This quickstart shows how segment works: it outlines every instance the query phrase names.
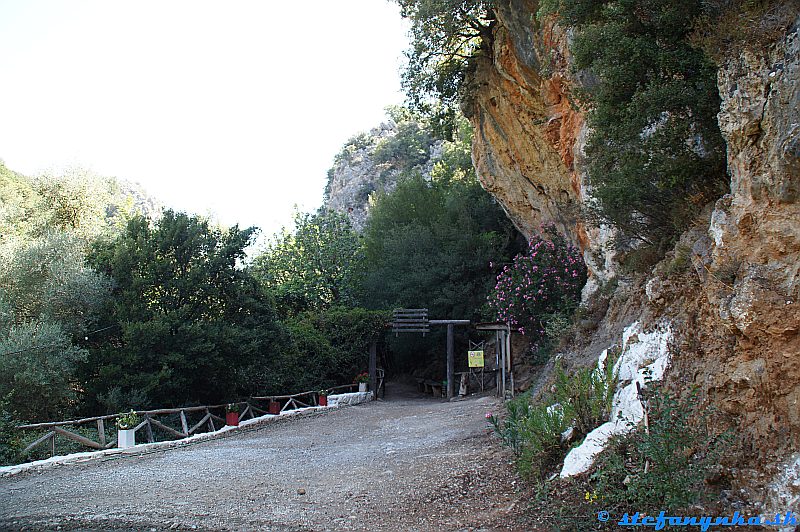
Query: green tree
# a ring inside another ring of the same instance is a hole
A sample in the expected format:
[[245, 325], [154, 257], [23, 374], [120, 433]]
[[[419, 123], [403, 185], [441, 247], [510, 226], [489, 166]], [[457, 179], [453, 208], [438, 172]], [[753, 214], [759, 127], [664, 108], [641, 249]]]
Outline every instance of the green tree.
[[[242, 389], [241, 375], [256, 367], [267, 366], [269, 350], [281, 349], [282, 333], [269, 298], [257, 282], [241, 265], [255, 228], [241, 230], [236, 226], [226, 229], [212, 228], [205, 219], [167, 210], [160, 221], [152, 223], [139, 216], [129, 221], [126, 232], [112, 242], [97, 247], [91, 262], [115, 280], [113, 305], [109, 311], [110, 323], [117, 326], [93, 346], [85, 377], [91, 398], [128, 397], [159, 406], [214, 402], [255, 391]], [[108, 409], [143, 405], [105, 404]]]
[[474, 180], [460, 180], [428, 182], [417, 176], [401, 181], [393, 192], [379, 196], [370, 213], [365, 231], [365, 239], [368, 268], [366, 279], [367, 300], [377, 308], [408, 307], [428, 307], [432, 314], [454, 318], [472, 318], [477, 316], [485, 301], [492, 279], [489, 265], [490, 261], [505, 262], [511, 249], [515, 249], [515, 231], [496, 202]]
[[464, 95], [464, 82], [473, 56], [491, 46], [494, 17], [492, 0], [465, 1], [461, 0], [396, 0], [400, 7], [402, 16], [411, 22], [411, 47], [406, 53], [408, 62], [402, 75], [402, 84], [413, 107], [432, 115], [435, 129], [449, 139], [453, 131], [453, 121], [458, 114], [457, 107]]
[[719, 108], [715, 66], [689, 39], [694, 20], [701, 14], [702, 2], [697, 0], [562, 0], [556, 8], [565, 23], [577, 27], [572, 50], [577, 68], [591, 69], [599, 81], [587, 89], [591, 132], [586, 147], [595, 213], [604, 221], [619, 228], [623, 245], [644, 244], [659, 251], [665, 250], [705, 204], [719, 196], [727, 188], [725, 147], [716, 118]]
[[109, 280], [86, 266], [78, 237], [62, 232], [52, 232], [41, 238], [6, 246], [4, 259], [0, 264], [0, 362], [6, 370], [0, 376], [0, 398], [7, 400], [11, 410], [26, 420], [51, 420], [72, 411], [77, 403], [77, 367], [86, 357], [86, 351], [79, 346], [84, 337], [97, 322], [97, 316], [109, 294], [111, 286]]
[[292, 315], [305, 310], [321, 310], [332, 306], [353, 305], [360, 299], [358, 294], [363, 267], [363, 251], [359, 236], [354, 231], [346, 215], [333, 211], [321, 210], [316, 213], [295, 213], [295, 230], [292, 234], [285, 229], [270, 242], [266, 250], [253, 260], [252, 271], [274, 295], [279, 309], [283, 314]]

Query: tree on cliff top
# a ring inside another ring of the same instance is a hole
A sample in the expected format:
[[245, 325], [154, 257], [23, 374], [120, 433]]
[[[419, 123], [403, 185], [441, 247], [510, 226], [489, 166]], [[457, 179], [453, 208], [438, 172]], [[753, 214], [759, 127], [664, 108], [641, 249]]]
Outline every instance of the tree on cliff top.
[[440, 125], [439, 130], [448, 140], [452, 134], [452, 120], [457, 114], [456, 109], [463, 96], [463, 86], [470, 59], [480, 50], [491, 42], [491, 28], [494, 23], [493, 0], [466, 1], [462, 0], [396, 0], [401, 8], [401, 15], [411, 22], [411, 47], [406, 53], [408, 63], [402, 75], [402, 84], [412, 107], [432, 116]]

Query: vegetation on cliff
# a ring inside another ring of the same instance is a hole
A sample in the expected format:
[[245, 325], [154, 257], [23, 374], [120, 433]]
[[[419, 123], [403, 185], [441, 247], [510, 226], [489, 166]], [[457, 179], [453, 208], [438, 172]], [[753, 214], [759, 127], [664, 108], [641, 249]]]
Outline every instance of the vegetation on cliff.
[[563, 22], [575, 28], [575, 39], [571, 48], [577, 69], [588, 69], [597, 76], [597, 84], [585, 88], [591, 132], [586, 146], [593, 210], [600, 218], [618, 228], [625, 247], [645, 243], [660, 255], [666, 251], [704, 205], [723, 194], [727, 186], [725, 147], [716, 118], [720, 103], [716, 82], [716, 66], [690, 39], [693, 21], [702, 14], [702, 3], [698, 0], [676, 2], [563, 0], [555, 7]]

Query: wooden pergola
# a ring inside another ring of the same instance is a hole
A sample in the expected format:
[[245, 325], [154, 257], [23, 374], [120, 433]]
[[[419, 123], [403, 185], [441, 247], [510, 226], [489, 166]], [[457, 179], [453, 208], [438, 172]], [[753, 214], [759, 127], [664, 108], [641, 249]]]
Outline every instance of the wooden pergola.
[[507, 384], [512, 396], [514, 395], [514, 379], [512, 365], [511, 334], [513, 330], [508, 323], [500, 322], [492, 322], [490, 323], [482, 323], [476, 324], [476, 329], [480, 331], [494, 331], [496, 339], [496, 354], [498, 371], [497, 374], [497, 389], [501, 397], [506, 398]]
[[428, 309], [396, 309], [393, 313], [392, 331], [396, 334], [403, 333], [418, 333], [427, 334], [430, 330], [430, 326], [443, 325], [447, 325], [447, 389], [446, 393], [448, 399], [454, 397], [455, 363], [454, 356], [454, 327], [457, 325], [469, 325], [471, 320], [429, 320], [427, 316]]

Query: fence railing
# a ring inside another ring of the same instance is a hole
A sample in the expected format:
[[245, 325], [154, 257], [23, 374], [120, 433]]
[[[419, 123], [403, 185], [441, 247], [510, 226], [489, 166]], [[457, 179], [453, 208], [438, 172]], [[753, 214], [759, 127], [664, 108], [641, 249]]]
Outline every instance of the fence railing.
[[[217, 421], [220, 427], [225, 425], [224, 415], [228, 404], [235, 404], [240, 408], [239, 419], [244, 420], [264, 415], [275, 415], [285, 411], [319, 405], [319, 395], [317, 390], [287, 395], [255, 396], [243, 401], [225, 404], [135, 411], [143, 420], [133, 428], [134, 433], [144, 429], [147, 443], [186, 438], [194, 434], [217, 431]], [[60, 437], [83, 447], [95, 450], [109, 449], [117, 445], [114, 420], [126, 413], [119, 413], [73, 420], [26, 424], [15, 427], [21, 431], [44, 431], [45, 433], [27, 445], [23, 451], [23, 455], [27, 455], [38, 447], [49, 444], [51, 457], [56, 454], [56, 438]], [[329, 388], [333, 391], [357, 388], [358, 384], [349, 384]]]

